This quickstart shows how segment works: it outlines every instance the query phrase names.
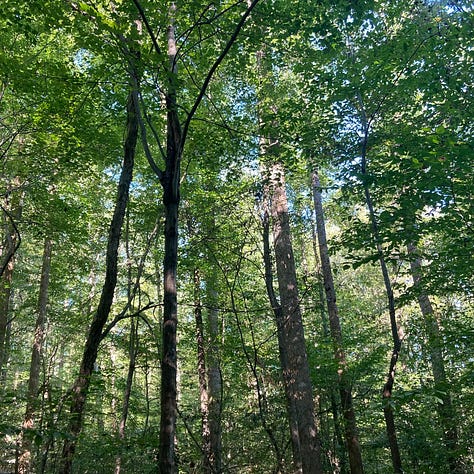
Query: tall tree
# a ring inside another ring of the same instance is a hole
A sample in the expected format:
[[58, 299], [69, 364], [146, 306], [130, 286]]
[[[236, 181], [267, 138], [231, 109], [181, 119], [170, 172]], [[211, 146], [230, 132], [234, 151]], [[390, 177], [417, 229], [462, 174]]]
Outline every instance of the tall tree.
[[312, 182], [315, 213], [321, 265], [325, 289], [331, 335], [333, 341], [334, 355], [338, 365], [337, 373], [345, 431], [345, 437], [349, 458], [351, 473], [364, 473], [360, 446], [358, 437], [355, 413], [353, 405], [351, 383], [348, 371], [339, 316], [338, 307], [336, 301], [336, 295], [330, 260], [322, 202], [322, 190], [317, 169], [313, 171]]
[[422, 262], [415, 245], [411, 243], [408, 247], [408, 252], [411, 257], [410, 265], [413, 282], [417, 295], [418, 302], [425, 324], [434, 382], [435, 388], [439, 394], [440, 400], [436, 407], [442, 426], [444, 442], [446, 447], [448, 464], [451, 473], [462, 472], [457, 452], [458, 448], [458, 437], [455, 414], [452, 402], [450, 390], [446, 375], [445, 364], [442, 349], [442, 343], [438, 319], [430, 299], [423, 287], [423, 281]]
[[52, 242], [50, 237], [46, 237], [44, 244], [43, 257], [39, 293], [36, 324], [32, 348], [26, 404], [26, 411], [22, 426], [22, 430], [19, 445], [18, 473], [27, 474], [33, 470], [32, 461], [32, 434], [35, 427], [39, 402], [38, 397], [38, 393], [42, 360], [43, 347], [46, 335], [46, 323], [48, 299], [48, 292], [50, 277], [51, 258], [52, 252]]
[[[220, 53], [207, 71], [190, 110], [185, 119], [181, 120], [179, 115], [178, 48], [175, 31], [178, 18], [175, 3], [170, 8], [166, 35], [168, 64], [162, 72], [166, 103], [166, 147], [161, 148], [164, 161], [164, 170], [160, 169], [152, 157], [146, 135], [145, 125], [141, 119], [142, 141], [147, 158], [153, 170], [157, 174], [163, 189], [163, 202], [165, 210], [165, 234], [163, 272], [164, 283], [163, 290], [163, 331], [161, 389], [160, 393], [161, 403], [159, 470], [163, 474], [174, 474], [178, 470], [175, 452], [177, 401], [177, 344], [176, 336], [178, 317], [177, 283], [178, 243], [178, 213], [180, 201], [181, 165], [183, 152], [191, 122], [199, 106], [216, 71], [227, 55], [238, 36], [247, 19], [259, 0], [253, 0], [244, 11]], [[161, 60], [163, 54], [143, 8], [138, 1], [133, 0], [150, 36], [155, 52]]]
[[[298, 442], [301, 459], [296, 459], [296, 466], [303, 473], [321, 473], [322, 469], [319, 436], [318, 438], [314, 409], [313, 392], [306, 347], [296, 275], [296, 270], [292, 244], [287, 195], [286, 196], [284, 169], [281, 163], [277, 161], [271, 162], [266, 162], [270, 210], [273, 223], [272, 230], [276, 269], [282, 316], [282, 340], [287, 357], [285, 357], [287, 365], [283, 367], [284, 377], [291, 399], [291, 404], [294, 410], [290, 409], [289, 415], [296, 415], [296, 423], [290, 422], [290, 426], [296, 426], [298, 431]], [[275, 158], [273, 149], [267, 156], [268, 150], [265, 149], [264, 160]], [[270, 146], [278, 146], [272, 137]]]
[[[75, 381], [71, 393], [70, 419], [68, 428], [70, 436], [65, 440], [62, 453], [62, 462], [60, 472], [64, 474], [71, 472], [73, 459], [78, 437], [82, 429], [84, 410], [91, 377], [97, 357], [99, 347], [103, 334], [103, 330], [109, 316], [117, 281], [117, 267], [118, 251], [122, 226], [125, 216], [134, 165], [135, 151], [138, 134], [138, 121], [136, 113], [138, 105], [138, 90], [132, 86], [127, 103], [127, 121], [124, 145], [124, 156], [113, 216], [109, 230], [106, 260], [106, 275], [98, 306], [88, 332], [78, 376]], [[134, 82], [138, 81], [138, 77], [134, 77]]]

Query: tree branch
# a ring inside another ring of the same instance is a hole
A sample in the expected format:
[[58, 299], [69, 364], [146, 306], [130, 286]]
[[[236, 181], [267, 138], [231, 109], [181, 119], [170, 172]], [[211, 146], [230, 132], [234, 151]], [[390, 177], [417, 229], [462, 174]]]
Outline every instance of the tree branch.
[[232, 46], [235, 42], [244, 24], [254, 8], [260, 0], [253, 0], [244, 13], [236, 26], [232, 35], [224, 48], [210, 69], [205, 79], [198, 95], [188, 115], [183, 127], [181, 139], [181, 144], [184, 145], [190, 124], [191, 121], [205, 94], [210, 82], [214, 75], [217, 69], [223, 61]]

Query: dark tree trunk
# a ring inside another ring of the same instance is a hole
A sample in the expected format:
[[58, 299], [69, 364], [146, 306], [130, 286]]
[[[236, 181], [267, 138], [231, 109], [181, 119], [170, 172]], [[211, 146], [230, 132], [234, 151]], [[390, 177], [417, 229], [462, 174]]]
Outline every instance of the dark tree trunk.
[[161, 177], [161, 183], [163, 187], [163, 202], [165, 209], [165, 251], [163, 268], [164, 276], [163, 337], [161, 369], [161, 412], [159, 465], [161, 474], [174, 474], [178, 472], [175, 454], [175, 442], [177, 407], [177, 350], [176, 345], [177, 319], [177, 288], [176, 284], [177, 274], [178, 248], [178, 214], [180, 198], [180, 169], [182, 149], [181, 136], [181, 127], [177, 111], [176, 92], [176, 45], [173, 25], [168, 28], [168, 55], [170, 63], [170, 80], [167, 98], [167, 135], [166, 168]]
[[12, 304], [13, 290], [12, 288], [15, 263], [15, 254], [20, 242], [20, 236], [16, 227], [15, 221], [21, 217], [22, 211], [22, 196], [13, 189], [19, 185], [19, 178], [14, 178], [6, 194], [4, 208], [2, 211], [3, 236], [4, 240], [0, 249], [0, 255], [2, 258], [2, 265], [0, 275], [0, 391], [6, 379], [7, 370], [6, 368], [9, 356], [9, 336], [11, 327], [10, 312]]
[[22, 428], [19, 452], [18, 469], [18, 474], [28, 474], [31, 470], [32, 456], [31, 452], [32, 448], [31, 433], [34, 427], [39, 404], [38, 393], [42, 354], [44, 341], [46, 336], [45, 329], [48, 300], [48, 292], [50, 277], [52, 242], [50, 238], [46, 238], [44, 243], [43, 258], [39, 294], [37, 317], [35, 327], [35, 331], [31, 357], [25, 416], [22, 424]]
[[[375, 241], [387, 297], [389, 310], [390, 326], [392, 337], [392, 350], [387, 377], [382, 390], [383, 406], [384, 417], [386, 425], [386, 430], [390, 449], [393, 468], [396, 474], [403, 473], [401, 458], [397, 436], [394, 415], [391, 400], [393, 388], [395, 380], [395, 372], [401, 348], [401, 339], [399, 335], [397, 323], [394, 296], [388, 270], [380, 241], [378, 226], [368, 185], [364, 182], [364, 191], [373, 233]], [[365, 166], [362, 173], [365, 175]]]
[[447, 459], [449, 467], [451, 473], [458, 473], [462, 471], [459, 465], [459, 460], [456, 452], [458, 448], [458, 437], [455, 413], [452, 403], [449, 384], [446, 377], [445, 366], [442, 350], [442, 340], [438, 320], [428, 295], [423, 289], [422, 272], [422, 263], [416, 245], [408, 244], [408, 252], [411, 257], [410, 266], [415, 289], [417, 290], [417, 296], [420, 309], [425, 323], [428, 342], [428, 349], [430, 356], [435, 388], [441, 401], [436, 407], [443, 431], [443, 438], [447, 453]]
[[[135, 88], [129, 95], [127, 105], [127, 123], [124, 147], [124, 159], [118, 189], [115, 207], [109, 231], [106, 259], [106, 274], [99, 304], [88, 333], [78, 377], [75, 381], [72, 390], [72, 397], [68, 430], [70, 437], [64, 441], [60, 471], [63, 474], [69, 474], [72, 469], [72, 463], [79, 434], [82, 429], [84, 409], [92, 372], [97, 356], [99, 345], [102, 339], [102, 332], [107, 321], [112, 303], [117, 280], [117, 263], [119, 242], [129, 195], [129, 189], [132, 178], [138, 130], [138, 123], [136, 113], [138, 105], [138, 92]], [[136, 77], [134, 82], [139, 81]]]
[[347, 365], [343, 346], [343, 342], [335, 290], [328, 249], [324, 216], [322, 202], [322, 196], [321, 187], [317, 171], [313, 171], [313, 195], [319, 245], [319, 250], [325, 290], [331, 336], [334, 350], [334, 356], [338, 364], [338, 381], [344, 421], [346, 446], [348, 451], [350, 468], [352, 474], [364, 474], [361, 452], [357, 431], [356, 419], [352, 399], [351, 383], [347, 373]]
[[369, 215], [370, 222], [385, 287], [388, 304], [390, 324], [390, 328], [392, 336], [392, 348], [387, 378], [382, 390], [382, 397], [383, 409], [387, 435], [394, 472], [400, 474], [403, 472], [401, 459], [396, 430], [394, 415], [391, 400], [395, 377], [395, 371], [401, 348], [401, 340], [398, 329], [395, 306], [395, 300], [387, 266], [381, 242], [378, 224], [371, 195], [367, 178], [367, 151], [370, 128], [371, 123], [367, 116], [361, 94], [358, 92], [356, 97], [359, 105], [359, 112], [362, 125], [363, 138], [361, 144], [361, 163], [360, 168], [365, 199]]
[[[161, 376], [161, 403], [160, 436], [158, 462], [160, 474], [175, 474], [178, 470], [175, 451], [177, 405], [177, 356], [176, 337], [178, 317], [177, 292], [178, 232], [178, 215], [180, 199], [180, 170], [182, 153], [191, 121], [204, 96], [212, 78], [234, 43], [247, 18], [259, 0], [253, 0], [242, 15], [227, 43], [209, 70], [182, 127], [178, 114], [177, 93], [177, 48], [174, 25], [176, 6], [173, 2], [169, 11], [170, 21], [167, 31], [167, 52], [169, 64], [166, 71], [167, 84], [164, 88], [166, 92], [167, 130], [166, 152], [162, 154], [165, 161], [165, 170], [161, 170], [153, 159], [146, 136], [146, 128], [139, 114], [140, 109], [137, 105], [144, 150], [150, 166], [159, 178], [163, 189], [163, 202], [165, 210], [165, 252], [163, 266], [163, 314]], [[149, 34], [156, 52], [161, 58], [163, 53], [149, 24], [145, 13], [138, 0], [133, 0]]]

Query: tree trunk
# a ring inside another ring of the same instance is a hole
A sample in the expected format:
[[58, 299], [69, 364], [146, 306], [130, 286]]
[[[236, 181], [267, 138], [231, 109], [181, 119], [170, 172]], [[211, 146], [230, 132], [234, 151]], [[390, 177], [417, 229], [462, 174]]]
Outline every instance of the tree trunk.
[[[118, 247], [128, 199], [130, 185], [132, 178], [138, 130], [138, 123], [136, 113], [138, 106], [138, 91], [134, 88], [129, 94], [127, 105], [127, 123], [124, 147], [124, 157], [122, 170], [120, 178], [114, 212], [109, 231], [106, 260], [106, 274], [99, 304], [88, 333], [78, 377], [75, 381], [72, 390], [71, 412], [68, 430], [70, 438], [66, 439], [63, 446], [62, 458], [60, 470], [61, 474], [69, 474], [72, 469], [72, 462], [78, 438], [82, 428], [84, 409], [91, 376], [97, 356], [99, 345], [102, 339], [102, 331], [109, 315], [117, 280], [117, 269]], [[134, 82], [139, 82], [136, 77]]]
[[307, 356], [304, 332], [299, 300], [297, 279], [291, 237], [284, 171], [282, 164], [277, 162], [267, 164], [269, 188], [271, 199], [271, 213], [273, 224], [272, 230], [279, 292], [283, 318], [283, 331], [285, 335], [283, 342], [287, 345], [286, 350], [287, 356], [287, 367], [284, 379], [289, 385], [289, 390], [294, 403], [296, 415], [301, 456], [302, 474], [322, 473], [322, 469], [320, 453], [320, 444], [315, 421], [313, 393]]
[[[403, 473], [401, 458], [397, 437], [393, 409], [391, 402], [393, 387], [395, 379], [395, 371], [401, 348], [401, 339], [398, 332], [395, 307], [395, 301], [392, 287], [382, 247], [380, 241], [378, 226], [368, 185], [364, 182], [364, 191], [377, 250], [388, 302], [390, 323], [393, 344], [392, 349], [387, 377], [382, 392], [384, 417], [386, 425], [386, 430], [391, 454], [393, 469], [396, 474]], [[365, 167], [362, 172], [365, 174]]]
[[319, 245], [319, 250], [325, 290], [331, 336], [334, 350], [334, 356], [338, 365], [338, 382], [344, 421], [346, 446], [348, 451], [350, 468], [352, 474], [364, 474], [360, 446], [357, 432], [356, 419], [352, 401], [351, 383], [347, 373], [347, 365], [343, 345], [342, 333], [336, 300], [336, 295], [329, 255], [323, 209], [321, 187], [317, 171], [313, 171], [313, 195]]
[[222, 427], [221, 423], [222, 405], [222, 379], [220, 365], [220, 360], [218, 343], [219, 339], [219, 314], [217, 306], [218, 302], [217, 292], [215, 286], [214, 274], [207, 280], [208, 318], [209, 337], [207, 357], [208, 363], [207, 375], [208, 385], [208, 401], [209, 405], [208, 410], [209, 421], [210, 451], [210, 463], [213, 473], [218, 474], [222, 474]]
[[367, 151], [370, 127], [370, 123], [367, 116], [361, 94], [358, 91], [356, 96], [359, 106], [359, 112], [362, 125], [363, 138], [361, 144], [361, 163], [360, 168], [366, 205], [369, 212], [369, 217], [384, 283], [388, 302], [390, 325], [392, 337], [392, 348], [387, 378], [382, 390], [383, 408], [386, 429], [394, 472], [398, 474], [403, 472], [400, 452], [397, 437], [393, 409], [391, 403], [392, 392], [395, 379], [395, 371], [401, 348], [401, 339], [399, 335], [395, 307], [395, 301], [392, 286], [381, 243], [378, 225], [371, 196], [367, 179]]
[[[121, 450], [125, 437], [125, 430], [128, 417], [130, 400], [136, 365], [136, 359], [138, 351], [138, 320], [136, 323], [133, 317], [130, 321], [129, 357], [129, 361], [126, 384], [124, 391], [123, 398], [120, 422], [119, 425], [118, 434], [121, 445]], [[121, 454], [119, 454], [116, 459], [115, 470], [115, 474], [120, 474], [122, 458]]]
[[50, 238], [46, 238], [44, 243], [43, 258], [39, 294], [38, 307], [34, 338], [31, 357], [28, 387], [26, 398], [26, 411], [22, 426], [19, 445], [18, 474], [27, 474], [31, 471], [32, 445], [31, 435], [34, 427], [39, 403], [38, 397], [39, 379], [40, 375], [43, 346], [46, 334], [45, 329], [47, 311], [52, 247], [52, 242]]
[[[346, 454], [344, 448], [344, 442], [340, 427], [339, 414], [339, 408], [337, 402], [335, 391], [331, 383], [329, 390], [329, 400], [334, 427], [333, 446], [333, 453], [329, 456], [331, 464], [342, 474], [347, 474], [347, 465]], [[316, 263], [318, 284], [318, 298], [321, 310], [320, 311], [323, 332], [324, 338], [330, 338], [330, 333], [327, 314], [325, 309], [326, 303], [326, 299], [324, 287], [324, 281], [321, 268], [318, 247], [316, 226], [313, 222], [312, 229], [312, 237], [313, 251]]]
[[19, 185], [19, 178], [14, 178], [6, 194], [3, 212], [3, 216], [4, 240], [0, 250], [0, 254], [2, 257], [2, 265], [0, 276], [0, 390], [6, 379], [6, 367], [9, 355], [10, 309], [11, 309], [13, 292], [12, 288], [14, 267], [15, 267], [15, 253], [21, 240], [14, 220], [21, 218], [22, 208], [22, 196], [14, 194], [13, 188]]
[[8, 359], [9, 347], [7, 334], [10, 323], [9, 319], [12, 295], [12, 287], [13, 275], [15, 260], [13, 256], [7, 264], [3, 273], [0, 277], [0, 387], [2, 387], [6, 379], [6, 367]]
[[284, 318], [282, 308], [275, 294], [273, 286], [273, 278], [272, 261], [270, 243], [270, 218], [266, 203], [264, 203], [263, 228], [263, 251], [265, 271], [265, 279], [267, 294], [276, 320], [280, 364], [283, 375], [286, 404], [288, 420], [290, 431], [290, 436], [292, 451], [293, 464], [296, 472], [302, 472], [302, 467], [301, 452], [295, 402], [290, 390], [290, 383], [286, 378], [290, 372], [288, 362], [288, 355], [287, 350], [288, 344], [285, 338], [287, 333], [284, 330]]
[[445, 366], [442, 351], [442, 340], [438, 320], [429, 297], [423, 289], [422, 272], [422, 263], [415, 245], [409, 243], [408, 248], [408, 252], [411, 257], [410, 264], [414, 286], [417, 292], [418, 303], [425, 323], [434, 382], [436, 392], [441, 401], [436, 407], [443, 431], [443, 438], [447, 453], [447, 459], [451, 473], [463, 472], [460, 468], [456, 453], [458, 446], [458, 435], [456, 427], [456, 420], [451, 398], [449, 385], [446, 377]]
[[201, 292], [201, 284], [200, 271], [196, 268], [194, 271], [194, 312], [196, 327], [197, 357], [197, 365], [199, 386], [201, 421], [202, 453], [202, 458], [203, 472], [207, 474], [213, 472], [210, 463], [211, 454], [210, 445], [209, 407], [209, 402], [208, 387], [206, 373], [205, 351], [204, 328], [202, 314], [202, 306], [200, 294]]
[[166, 98], [167, 110], [167, 135], [166, 168], [161, 177], [161, 183], [163, 187], [163, 202], [165, 209], [165, 250], [163, 268], [164, 285], [163, 290], [164, 294], [161, 375], [161, 411], [159, 461], [159, 473], [164, 474], [174, 474], [178, 472], [175, 454], [175, 447], [177, 404], [177, 342], [176, 338], [177, 326], [177, 288], [176, 284], [177, 274], [178, 244], [178, 214], [180, 198], [180, 169], [182, 149], [181, 136], [181, 127], [177, 111], [176, 92], [176, 56], [177, 48], [175, 39], [174, 26], [170, 25], [168, 29], [168, 54], [170, 65], [170, 75], [168, 93]]

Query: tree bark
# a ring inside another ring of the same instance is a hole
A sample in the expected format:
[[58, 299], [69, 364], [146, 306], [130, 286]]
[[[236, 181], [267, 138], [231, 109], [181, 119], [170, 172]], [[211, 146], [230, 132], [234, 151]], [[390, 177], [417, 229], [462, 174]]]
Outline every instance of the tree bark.
[[284, 328], [284, 318], [282, 308], [275, 294], [273, 283], [273, 277], [272, 262], [270, 242], [270, 218], [266, 203], [264, 203], [263, 226], [263, 252], [265, 271], [265, 281], [267, 293], [275, 318], [277, 329], [277, 334], [280, 364], [283, 376], [287, 414], [290, 432], [290, 438], [292, 450], [293, 465], [296, 471], [294, 472], [302, 472], [302, 467], [301, 452], [296, 411], [295, 401], [290, 390], [290, 383], [287, 377], [290, 372], [289, 370], [286, 335]]
[[417, 294], [418, 303], [425, 323], [428, 342], [428, 348], [430, 356], [435, 389], [441, 402], [436, 404], [436, 408], [441, 424], [443, 432], [443, 440], [446, 448], [448, 465], [451, 473], [457, 473], [462, 472], [456, 453], [458, 446], [458, 435], [456, 425], [455, 413], [452, 402], [449, 385], [447, 380], [444, 360], [442, 352], [442, 340], [437, 317], [428, 295], [423, 289], [422, 270], [422, 262], [418, 250], [414, 244], [408, 244], [408, 252], [411, 257], [410, 263], [412, 278]]
[[[124, 146], [124, 159], [118, 189], [114, 212], [109, 231], [106, 259], [106, 273], [99, 304], [89, 330], [84, 350], [78, 377], [75, 381], [72, 390], [72, 397], [68, 430], [71, 437], [65, 440], [63, 447], [60, 474], [69, 474], [72, 469], [72, 463], [79, 435], [82, 429], [84, 410], [91, 376], [97, 356], [99, 345], [102, 339], [102, 332], [110, 312], [117, 280], [117, 263], [119, 242], [129, 195], [129, 190], [133, 172], [135, 152], [138, 132], [138, 123], [136, 112], [138, 105], [138, 92], [134, 87], [129, 94], [127, 105], [127, 122]], [[138, 82], [138, 78], [134, 78], [134, 82]]]
[[166, 100], [167, 108], [167, 135], [166, 168], [161, 177], [161, 183], [163, 187], [163, 202], [165, 209], [165, 250], [163, 267], [164, 279], [164, 293], [161, 374], [161, 406], [159, 468], [161, 474], [174, 474], [178, 472], [175, 453], [176, 420], [177, 412], [177, 342], [176, 338], [177, 326], [177, 288], [176, 284], [177, 274], [178, 246], [178, 214], [180, 198], [180, 168], [182, 151], [181, 134], [181, 127], [177, 111], [176, 90], [176, 53], [177, 49], [173, 25], [169, 25], [168, 30], [168, 54], [170, 65], [170, 75], [168, 92]]
[[296, 270], [293, 252], [283, 165], [276, 161], [267, 164], [269, 188], [271, 199], [271, 213], [273, 224], [272, 230], [280, 301], [283, 315], [283, 328], [288, 364], [285, 372], [284, 379], [289, 385], [289, 390], [294, 403], [301, 455], [302, 474], [322, 473], [322, 469], [319, 438], [315, 421], [313, 392], [307, 355], [303, 324], [300, 307], [296, 274]]
[[222, 406], [222, 381], [218, 340], [219, 342], [219, 312], [217, 307], [218, 301], [217, 291], [215, 287], [214, 274], [207, 279], [207, 289], [208, 309], [207, 314], [209, 333], [208, 350], [207, 354], [208, 366], [207, 370], [208, 390], [208, 403], [210, 455], [210, 463], [213, 473], [220, 474], [223, 472], [222, 463], [222, 426], [221, 422]]
[[[344, 441], [340, 427], [339, 407], [337, 403], [337, 396], [331, 383], [329, 390], [329, 397], [330, 409], [334, 425], [333, 448], [333, 454], [329, 456], [331, 464], [342, 474], [347, 474], [347, 465], [346, 454], [344, 448]], [[317, 239], [316, 223], [312, 224], [312, 237], [313, 251], [316, 263], [318, 284], [318, 298], [321, 310], [320, 311], [323, 332], [324, 338], [330, 338], [330, 333], [327, 313], [325, 309], [326, 303], [326, 299], [324, 285], [324, 281], [321, 268], [319, 253], [319, 243]]]
[[46, 336], [45, 328], [47, 312], [48, 298], [48, 290], [49, 286], [52, 248], [52, 241], [48, 236], [44, 243], [43, 258], [40, 283], [37, 317], [35, 327], [35, 331], [31, 357], [28, 387], [26, 398], [26, 410], [21, 432], [19, 445], [18, 474], [27, 474], [32, 470], [31, 466], [32, 462], [32, 449], [31, 434], [34, 427], [38, 408], [38, 395], [39, 381], [44, 340]]
[[373, 233], [375, 241], [387, 297], [389, 310], [390, 325], [392, 337], [392, 348], [387, 378], [382, 390], [383, 405], [383, 409], [387, 435], [390, 449], [393, 468], [395, 473], [399, 474], [403, 473], [401, 458], [397, 436], [394, 415], [391, 400], [395, 378], [395, 372], [401, 348], [401, 339], [399, 335], [396, 315], [394, 294], [380, 240], [377, 222], [369, 189], [366, 183], [364, 183], [364, 191]]
[[[130, 399], [132, 391], [133, 379], [135, 372], [136, 364], [136, 360], [138, 352], [138, 320], [136, 323], [133, 317], [130, 321], [129, 355], [129, 360], [126, 383], [123, 396], [121, 415], [118, 431], [119, 439], [122, 445], [125, 438], [126, 427], [129, 411]], [[121, 470], [122, 457], [121, 453], [116, 457], [115, 474], [120, 474]]]
[[201, 422], [202, 454], [202, 460], [203, 472], [207, 474], [212, 473], [210, 462], [211, 455], [210, 444], [209, 407], [209, 400], [207, 379], [206, 372], [205, 349], [204, 328], [202, 314], [202, 306], [200, 294], [201, 292], [201, 279], [199, 269], [195, 268], [194, 271], [194, 312], [196, 327], [197, 359], [197, 364], [199, 387]]
[[370, 127], [370, 122], [367, 117], [361, 93], [357, 92], [357, 99], [359, 106], [359, 112], [362, 125], [363, 138], [361, 144], [361, 163], [360, 168], [366, 205], [369, 212], [369, 218], [385, 287], [388, 304], [390, 324], [390, 328], [392, 337], [392, 347], [388, 373], [382, 391], [383, 410], [388, 440], [394, 472], [397, 474], [403, 473], [401, 458], [396, 431], [394, 415], [391, 400], [393, 388], [395, 380], [395, 372], [401, 348], [401, 340], [398, 329], [395, 306], [395, 300], [387, 266], [382, 248], [378, 224], [367, 180], [367, 151]]
[[349, 458], [350, 469], [352, 474], [364, 474], [361, 452], [357, 431], [356, 419], [352, 399], [351, 383], [348, 377], [347, 370], [347, 364], [343, 346], [343, 342], [335, 290], [328, 249], [324, 216], [322, 202], [322, 193], [318, 173], [315, 169], [312, 179], [314, 204], [319, 245], [319, 251], [328, 311], [330, 329], [334, 352], [334, 356], [338, 366], [338, 382], [345, 428], [344, 432]]
[[0, 254], [3, 260], [3, 264], [0, 275], [0, 390], [6, 379], [6, 367], [9, 355], [10, 312], [12, 303], [13, 291], [12, 287], [15, 262], [15, 252], [19, 245], [20, 237], [14, 221], [21, 217], [22, 209], [22, 199], [21, 195], [14, 195], [13, 188], [19, 185], [19, 178], [14, 178], [6, 195], [3, 214], [4, 240], [0, 250]]
[[[165, 165], [164, 172], [159, 168], [151, 155], [146, 135], [146, 128], [139, 116], [143, 146], [149, 164], [160, 180], [163, 190], [163, 202], [165, 210], [165, 251], [163, 265], [163, 319], [162, 338], [161, 383], [160, 396], [161, 400], [160, 435], [158, 465], [160, 474], [176, 474], [178, 469], [175, 453], [177, 402], [177, 368], [176, 335], [178, 318], [177, 291], [176, 285], [178, 253], [178, 215], [180, 199], [180, 169], [183, 149], [191, 121], [198, 108], [217, 69], [228, 53], [251, 12], [259, 0], [253, 0], [246, 8], [229, 39], [217, 58], [209, 69], [193, 104], [182, 127], [178, 114], [177, 93], [177, 48], [174, 23], [176, 10], [176, 5], [172, 3], [169, 14], [170, 23], [167, 29], [167, 52], [169, 64], [166, 71], [167, 86], [163, 88], [166, 92], [167, 128], [166, 150], [163, 154]], [[152, 41], [155, 52], [162, 58], [162, 53], [145, 13], [138, 0], [133, 1]], [[141, 111], [137, 105], [137, 114]]]

